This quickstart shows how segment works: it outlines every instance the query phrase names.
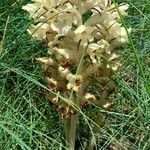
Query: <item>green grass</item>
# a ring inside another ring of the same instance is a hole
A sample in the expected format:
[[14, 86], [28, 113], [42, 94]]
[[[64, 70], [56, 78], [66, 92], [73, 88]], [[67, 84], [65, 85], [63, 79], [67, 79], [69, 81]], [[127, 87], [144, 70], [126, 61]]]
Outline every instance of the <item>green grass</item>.
[[[65, 144], [63, 126], [54, 107], [47, 102], [44, 97], [45, 85], [40, 67], [35, 60], [35, 58], [46, 55], [47, 51], [44, 42], [32, 40], [26, 31], [31, 22], [28, 17], [28, 14], [21, 9], [22, 6], [26, 4], [29, 0], [21, 0], [15, 3], [15, 0], [3, 0], [0, 3], [0, 39], [1, 43], [0, 50], [1, 54], [0, 55], [0, 149], [9, 150], [35, 150], [50, 150], [65, 149]], [[115, 147], [120, 146], [119, 149], [144, 150], [150, 150], [150, 97], [148, 91], [150, 88], [150, 7], [149, 0], [125, 0], [130, 5], [129, 14], [125, 19], [125, 24], [132, 28], [131, 39], [133, 43], [127, 44], [124, 48], [120, 49], [122, 55], [123, 69], [123, 75], [114, 78], [118, 86], [118, 92], [112, 98], [115, 103], [113, 110], [108, 112], [100, 109], [97, 110], [105, 115], [105, 122], [98, 135], [101, 139], [98, 146], [98, 150], [107, 150], [110, 145]], [[81, 118], [81, 124], [78, 131], [77, 141], [82, 147], [84, 143], [83, 141], [87, 141], [90, 134], [88, 124], [91, 120], [86, 121]], [[93, 107], [91, 107], [91, 112], [84, 111], [85, 115], [84, 118], [88, 119], [87, 116], [92, 116]], [[136, 58], [134, 52], [136, 50]], [[139, 62], [137, 64], [137, 58]]]

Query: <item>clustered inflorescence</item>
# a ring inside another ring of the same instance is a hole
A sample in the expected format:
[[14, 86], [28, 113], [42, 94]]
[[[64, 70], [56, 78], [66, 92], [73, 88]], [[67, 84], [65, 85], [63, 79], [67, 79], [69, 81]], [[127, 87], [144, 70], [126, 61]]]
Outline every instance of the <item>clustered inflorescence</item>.
[[[41, 65], [46, 77], [48, 88], [58, 94], [50, 93], [47, 94], [48, 99], [60, 110], [63, 119], [64, 118], [77, 112], [76, 110], [66, 102], [62, 100], [59, 96], [60, 95], [73, 102], [81, 109], [87, 104], [91, 102], [102, 107], [107, 107], [107, 102], [106, 100], [108, 96], [114, 89], [114, 84], [111, 79], [113, 72], [118, 72], [120, 65], [116, 51], [116, 49], [128, 41], [128, 38], [125, 30], [120, 20], [120, 15], [127, 15], [126, 10], [128, 9], [128, 5], [123, 3], [116, 7], [110, 0], [32, 0], [34, 2], [23, 6], [23, 9], [30, 13], [30, 17], [34, 19], [35, 23], [30, 26], [28, 30], [29, 34], [31, 34], [33, 38], [46, 41], [48, 45], [48, 57], [37, 58]], [[94, 92], [88, 85], [98, 85], [99, 89], [99, 93]]]

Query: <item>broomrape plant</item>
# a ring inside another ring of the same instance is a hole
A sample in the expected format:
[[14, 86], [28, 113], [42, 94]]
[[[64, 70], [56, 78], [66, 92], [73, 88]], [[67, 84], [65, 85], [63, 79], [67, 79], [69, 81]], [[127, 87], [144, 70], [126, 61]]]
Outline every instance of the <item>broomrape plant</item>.
[[[58, 111], [61, 113], [61, 117], [64, 123], [67, 146], [69, 150], [74, 150], [75, 144], [75, 138], [80, 111], [84, 107], [91, 104], [91, 103], [104, 109], [109, 109], [111, 104], [108, 100], [108, 96], [115, 90], [115, 85], [112, 79], [112, 75], [115, 73], [119, 73], [121, 65], [119, 61], [119, 56], [116, 50], [128, 41], [128, 38], [125, 29], [121, 24], [120, 15], [127, 15], [126, 10], [128, 9], [128, 5], [123, 3], [117, 6], [110, 1], [112, 0], [32, 0], [33, 3], [29, 3], [22, 8], [30, 13], [30, 18], [35, 19], [35, 24], [32, 24], [28, 29], [29, 34], [34, 38], [46, 41], [48, 48], [48, 57], [35, 58], [40, 63], [46, 79], [48, 88], [53, 92], [46, 92], [46, 97], [56, 106]], [[93, 136], [89, 145], [89, 149], [93, 150], [97, 138]], [[100, 115], [96, 115], [95, 121], [98, 126], [101, 122]], [[91, 90], [90, 85], [95, 85], [98, 87], [97, 91]]]

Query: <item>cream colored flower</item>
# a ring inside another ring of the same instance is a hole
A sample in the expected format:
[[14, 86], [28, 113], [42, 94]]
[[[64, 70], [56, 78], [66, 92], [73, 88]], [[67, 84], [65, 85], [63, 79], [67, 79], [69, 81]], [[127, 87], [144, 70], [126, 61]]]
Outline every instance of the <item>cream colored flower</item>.
[[[36, 18], [38, 15], [36, 12], [38, 11], [41, 5], [39, 4], [34, 3], [32, 4], [28, 4], [22, 7], [22, 9], [23, 9], [29, 12], [30, 13], [30, 17]], [[46, 11], [45, 10], [42, 12], [39, 13], [42, 14]]]
[[55, 89], [58, 85], [58, 83], [56, 79], [52, 78], [46, 77], [46, 79], [50, 88], [53, 89]]
[[89, 93], [86, 93], [84, 97], [86, 101], [92, 102], [96, 100], [96, 98], [93, 94]]
[[60, 10], [61, 13], [59, 15], [57, 19], [57, 21], [55, 21], [51, 22], [51, 25], [50, 25], [52, 29], [52, 30], [57, 32], [57, 37], [55, 38], [61, 37], [59, 36], [63, 36], [67, 34], [69, 33], [67, 32], [70, 32], [73, 26], [77, 25], [81, 25], [82, 23], [82, 18], [80, 14], [75, 7], [74, 7], [70, 4], [66, 3], [68, 4], [65, 4], [65, 6], [63, 6]]
[[[116, 38], [115, 38], [111, 41], [111, 45], [115, 48], [116, 47], [122, 46], [120, 45], [124, 44], [128, 42], [128, 36], [126, 31], [124, 27], [122, 27], [117, 31], [119, 32], [116, 31], [118, 35], [117, 34]], [[129, 34], [131, 31], [130, 27], [128, 30]]]
[[33, 0], [34, 3], [30, 4], [28, 4], [22, 7], [22, 9], [23, 9], [29, 12], [31, 17], [36, 18], [43, 15], [50, 9], [56, 6], [57, 6], [58, 2], [57, 0]]
[[69, 61], [70, 60], [74, 62], [74, 60], [75, 62], [77, 58], [78, 60], [78, 56], [77, 53], [73, 50], [66, 49], [54, 47], [53, 50], [53, 54], [54, 52], [57, 59], [58, 60], [60, 60], [64, 58], [64, 59]]
[[59, 15], [59, 11], [57, 9], [53, 8], [49, 9], [46, 11], [47, 12], [37, 18], [37, 21], [45, 22], [49, 24], [52, 22], [54, 22], [58, 19]]
[[48, 65], [53, 65], [54, 63], [53, 59], [48, 57], [40, 57], [42, 58], [37, 58], [35, 59], [41, 63]]
[[50, 26], [46, 23], [40, 23], [36, 25], [31, 25], [27, 31], [28, 31], [31, 36], [32, 34], [32, 37], [40, 40], [46, 39], [46, 37], [47, 33], [51, 31], [51, 30]]
[[52, 49], [54, 50], [54, 51], [58, 60], [62, 57], [64, 57], [66, 60], [69, 59], [69, 54], [67, 49], [61, 49], [56, 47]]
[[66, 78], [69, 82], [67, 85], [67, 89], [72, 89], [76, 92], [78, 92], [80, 89], [82, 85], [83, 81], [82, 77], [83, 76], [79, 75], [68, 74], [66, 77]]
[[109, 59], [107, 60], [112, 61], [118, 58], [119, 56], [114, 53], [112, 53], [109, 57]]
[[83, 107], [87, 105], [88, 104], [93, 103], [96, 99], [95, 95], [94, 95], [90, 93], [86, 93], [84, 96], [82, 101], [80, 101], [81, 108], [82, 107]]
[[124, 3], [121, 3], [118, 8], [121, 15], [127, 15], [127, 10], [129, 7], [129, 5]]
[[67, 21], [65, 22], [71, 22], [71, 26], [72, 24], [80, 26], [82, 23], [82, 16], [78, 10], [75, 6], [69, 3], [64, 4], [66, 5], [62, 5], [64, 6], [60, 9], [62, 12], [61, 16], [60, 14], [60, 19], [65, 20]]
[[99, 53], [100, 55], [102, 50], [103, 53], [104, 52], [108, 54], [110, 54], [112, 49], [110, 43], [106, 40], [103, 39], [99, 41], [98, 40], [97, 44], [100, 45], [100, 49], [101, 51], [96, 52], [98, 53], [96, 54], [100, 57]]
[[87, 45], [88, 42], [92, 42], [94, 39], [93, 35], [92, 37], [92, 33], [94, 30], [95, 29], [89, 26], [87, 27], [83, 25], [79, 26], [75, 31], [76, 37], [75, 35], [74, 41], [77, 42], [81, 41], [81, 43], [79, 44], [83, 45]]
[[70, 72], [71, 71], [67, 68], [65, 68], [61, 66], [59, 66], [58, 70], [63, 78], [67, 76]]
[[56, 64], [53, 59], [47, 57], [43, 57], [41, 58], [36, 58], [36, 59], [41, 65], [43, 71], [48, 71], [49, 68], [53, 66], [54, 68], [56, 65]]
[[52, 22], [51, 25], [50, 25], [53, 31], [57, 32], [56, 38], [58, 38], [65, 35], [70, 31], [71, 31], [71, 27], [72, 27], [69, 23], [64, 26], [62, 26], [66, 23], [63, 21], [59, 21], [61, 22]]
[[92, 62], [93, 63], [95, 63], [93, 64], [97, 63], [98, 59], [100, 59], [102, 56], [102, 52], [104, 52], [110, 54], [111, 52], [110, 44], [105, 40], [101, 39], [103, 40], [98, 41], [97, 43], [93, 43], [89, 44], [86, 53], [87, 51], [87, 55], [88, 53]]
[[[109, 12], [114, 19], [116, 19], [116, 18], [120, 20], [120, 15], [119, 14], [120, 13], [122, 15], [127, 15], [127, 10], [129, 7], [129, 5], [124, 3], [122, 3], [118, 6], [116, 6], [118, 7], [116, 8], [115, 4], [112, 4], [108, 9]], [[120, 12], [118, 14], [118, 11]], [[117, 11], [117, 8], [119, 8], [118, 9]]]
[[115, 63], [111, 63], [107, 65], [107, 68], [111, 68], [112, 70], [117, 72], [119, 68], [120, 68], [122, 64], [119, 62], [113, 62]]
[[93, 26], [99, 24], [103, 24], [103, 23], [109, 16], [109, 14], [105, 11], [103, 11], [100, 15], [98, 12], [94, 13], [93, 14], [86, 22], [85, 25], [88, 26]]
[[78, 11], [81, 15], [85, 13], [87, 10], [86, 6], [84, 6], [88, 3], [84, 1], [74, 0], [69, 0], [69, 2], [74, 5], [75, 5], [78, 10]]
[[89, 55], [92, 62], [93, 63], [97, 63], [97, 61], [96, 57], [97, 53], [101, 53], [103, 51], [99, 48], [101, 48], [101, 46], [95, 43], [92, 43], [88, 45], [87, 51], [86, 51], [88, 55]]

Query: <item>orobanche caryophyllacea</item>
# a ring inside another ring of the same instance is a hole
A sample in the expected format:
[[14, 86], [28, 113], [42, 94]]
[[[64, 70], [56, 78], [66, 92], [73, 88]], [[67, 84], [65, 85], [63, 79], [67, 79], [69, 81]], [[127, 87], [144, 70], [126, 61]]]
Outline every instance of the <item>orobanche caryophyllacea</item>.
[[[112, 75], [120, 73], [121, 64], [119, 60], [120, 57], [117, 53], [117, 48], [128, 42], [128, 37], [125, 29], [122, 25], [120, 18], [120, 15], [127, 15], [128, 5], [123, 3], [119, 5], [112, 3], [111, 0], [32, 0], [32, 3], [23, 6], [23, 9], [30, 13], [30, 18], [34, 19], [35, 23], [30, 26], [27, 30], [32, 37], [39, 40], [44, 40], [48, 46], [48, 57], [35, 58], [40, 64], [45, 76], [49, 90], [45, 94], [47, 99], [56, 106], [57, 110], [61, 113], [61, 117], [64, 124], [67, 147], [70, 150], [74, 150], [77, 125], [79, 121], [79, 115], [83, 115], [82, 108], [86, 107], [87, 110], [90, 104], [100, 107], [103, 109], [109, 109], [111, 106], [111, 101], [109, 101], [109, 96], [115, 91], [116, 87], [112, 79]], [[92, 136], [88, 149], [92, 150], [97, 141], [97, 136]], [[95, 124], [99, 125], [102, 118], [100, 115], [96, 115], [95, 122]], [[98, 128], [96, 131], [93, 126], [93, 133], [98, 132]], [[98, 87], [93, 90], [93, 86]], [[98, 116], [101, 118], [97, 120]]]

